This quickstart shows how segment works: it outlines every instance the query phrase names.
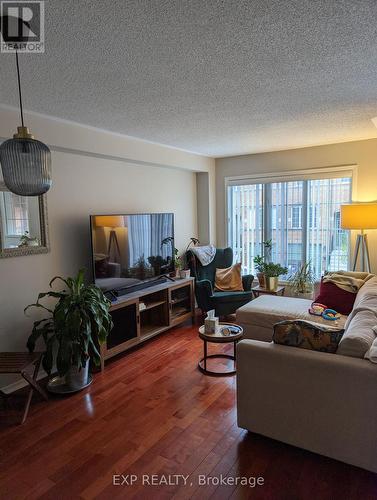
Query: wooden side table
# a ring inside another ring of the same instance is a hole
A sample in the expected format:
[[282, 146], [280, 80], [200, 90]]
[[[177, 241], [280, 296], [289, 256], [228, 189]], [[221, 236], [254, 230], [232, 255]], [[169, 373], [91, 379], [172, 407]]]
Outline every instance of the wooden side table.
[[285, 286], [278, 286], [276, 290], [269, 290], [265, 288], [258, 286], [252, 288], [252, 291], [255, 298], [259, 297], [262, 294], [274, 295], [279, 296], [284, 296], [285, 290]]
[[[206, 334], [204, 325], [199, 328], [199, 337], [204, 341], [204, 357], [199, 361], [198, 366], [199, 370], [206, 375], [219, 376], [225, 376], [234, 375], [236, 372], [236, 346], [239, 340], [241, 340], [243, 336], [243, 330], [241, 326], [229, 323], [220, 323], [219, 327], [236, 327], [239, 331], [235, 334], [231, 334], [226, 336], [219, 332], [212, 334]], [[210, 358], [226, 358], [234, 361], [234, 370], [223, 372], [215, 372], [207, 369], [207, 360]], [[223, 354], [214, 354], [208, 355], [208, 349], [207, 344], [208, 342], [215, 343], [233, 343], [233, 355]]]
[[[38, 374], [43, 355], [41, 352], [30, 353], [26, 352], [2, 352], [0, 355], [0, 374], [20, 374], [24, 379], [31, 386], [26, 400], [21, 425], [25, 422], [28, 414], [34, 390], [36, 390], [45, 400], [49, 400], [47, 394], [42, 387], [38, 384], [37, 379]], [[5, 397], [9, 396], [0, 390], [0, 396]]]

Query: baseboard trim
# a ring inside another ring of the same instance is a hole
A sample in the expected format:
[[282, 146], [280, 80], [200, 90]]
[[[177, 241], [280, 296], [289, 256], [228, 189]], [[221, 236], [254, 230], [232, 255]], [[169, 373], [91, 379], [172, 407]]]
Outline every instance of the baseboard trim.
[[[6, 394], [10, 394], [15, 392], [28, 386], [29, 385], [22, 377], [21, 379], [5, 386], [0, 388], [1, 391]], [[41, 371], [38, 376], [37, 379], [38, 381], [48, 376], [47, 375], [44, 371]]]

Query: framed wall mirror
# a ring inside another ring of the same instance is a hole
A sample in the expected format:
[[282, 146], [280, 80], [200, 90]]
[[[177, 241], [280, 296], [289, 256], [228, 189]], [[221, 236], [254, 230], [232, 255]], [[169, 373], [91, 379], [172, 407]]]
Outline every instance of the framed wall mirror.
[[49, 246], [46, 196], [34, 197], [28, 197], [20, 196], [10, 192], [6, 187], [4, 183], [0, 182], [0, 257], [3, 258], [37, 254], [49, 252]]

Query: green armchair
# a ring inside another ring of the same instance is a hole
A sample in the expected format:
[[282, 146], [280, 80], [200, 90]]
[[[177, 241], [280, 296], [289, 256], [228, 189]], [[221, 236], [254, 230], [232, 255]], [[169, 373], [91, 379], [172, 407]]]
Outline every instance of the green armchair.
[[233, 262], [233, 251], [230, 247], [223, 249], [217, 249], [214, 260], [208, 266], [203, 266], [190, 249], [187, 253], [186, 258], [191, 272], [191, 276], [195, 277], [195, 293], [197, 302], [203, 314], [210, 310], [215, 309], [216, 316], [225, 316], [233, 313], [239, 308], [252, 300], [253, 296], [251, 289], [254, 277], [251, 275], [246, 275], [242, 277], [244, 291], [234, 292], [220, 292], [214, 291], [216, 268], [227, 268], [231, 266]]

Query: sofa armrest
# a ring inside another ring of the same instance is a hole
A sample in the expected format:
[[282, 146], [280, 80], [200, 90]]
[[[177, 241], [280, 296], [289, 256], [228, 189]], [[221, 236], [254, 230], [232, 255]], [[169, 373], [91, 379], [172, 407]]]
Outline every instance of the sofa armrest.
[[377, 366], [366, 360], [290, 347], [252, 340], [244, 340], [239, 343], [237, 350], [237, 402], [239, 426], [276, 439], [377, 472], [377, 421], [376, 417], [377, 399]]
[[243, 287], [245, 291], [249, 291], [251, 290], [254, 278], [254, 276], [252, 275], [243, 275], [242, 278]]

